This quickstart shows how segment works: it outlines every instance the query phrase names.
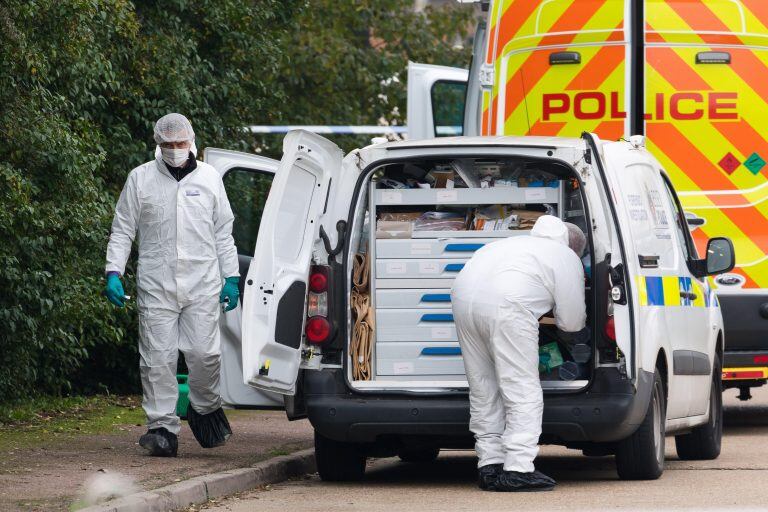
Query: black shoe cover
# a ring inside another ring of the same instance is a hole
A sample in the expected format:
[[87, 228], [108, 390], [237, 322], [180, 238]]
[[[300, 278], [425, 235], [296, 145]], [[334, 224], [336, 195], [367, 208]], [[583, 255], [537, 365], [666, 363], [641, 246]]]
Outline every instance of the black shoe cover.
[[167, 457], [176, 457], [178, 449], [178, 437], [164, 428], [149, 429], [146, 434], [142, 435], [139, 441], [140, 446], [148, 450], [150, 456]]
[[548, 491], [552, 490], [555, 485], [555, 481], [551, 478], [538, 471], [528, 473], [524, 473], [513, 471], [503, 471], [497, 479], [493, 490], [500, 492], [525, 492]]
[[231, 428], [222, 408], [208, 414], [202, 415], [197, 412], [190, 403], [187, 413], [187, 418], [190, 428], [199, 444], [204, 448], [212, 448], [224, 445], [232, 433]]
[[478, 468], [478, 486], [483, 490], [494, 490], [496, 482], [499, 476], [503, 471], [503, 464], [490, 464]]

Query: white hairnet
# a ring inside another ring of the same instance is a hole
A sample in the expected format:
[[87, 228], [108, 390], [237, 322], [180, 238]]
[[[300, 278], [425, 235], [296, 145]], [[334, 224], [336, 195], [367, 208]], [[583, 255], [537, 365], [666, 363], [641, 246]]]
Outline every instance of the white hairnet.
[[568, 246], [581, 258], [586, 247], [586, 237], [583, 231], [576, 225], [565, 221], [565, 225], [568, 231], [569, 239]]
[[564, 245], [569, 245], [569, 234], [564, 222], [557, 217], [550, 215], [543, 215], [537, 219], [532, 229], [531, 235], [537, 237], [550, 239], [561, 243]]
[[154, 129], [154, 139], [157, 144], [172, 142], [194, 141], [195, 135], [191, 124], [187, 118], [181, 114], [175, 113], [170, 113], [160, 118], [156, 123]]

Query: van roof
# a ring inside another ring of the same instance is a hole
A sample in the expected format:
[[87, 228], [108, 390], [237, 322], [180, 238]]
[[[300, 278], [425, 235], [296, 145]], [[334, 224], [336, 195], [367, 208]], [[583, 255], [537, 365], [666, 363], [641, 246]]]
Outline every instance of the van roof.
[[460, 136], [458, 137], [446, 137], [418, 140], [410, 140], [385, 143], [376, 147], [388, 150], [423, 148], [477, 146], [508, 146], [531, 147], [555, 149], [562, 148], [572, 148], [581, 149], [585, 147], [585, 141], [580, 138], [531, 136]]

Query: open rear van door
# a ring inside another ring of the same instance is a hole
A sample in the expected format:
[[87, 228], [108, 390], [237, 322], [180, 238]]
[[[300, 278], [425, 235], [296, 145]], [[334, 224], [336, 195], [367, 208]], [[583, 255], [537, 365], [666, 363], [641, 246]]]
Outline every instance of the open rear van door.
[[332, 176], [339, 174], [343, 153], [335, 144], [315, 134], [300, 129], [286, 134], [283, 145], [283, 155], [265, 206], [259, 230], [254, 259], [245, 282], [243, 321], [243, 375], [245, 383], [266, 390], [287, 395], [294, 395], [301, 358], [308, 276], [321, 218], [325, 212]]
[[[237, 248], [240, 274], [240, 289], [242, 301], [245, 278], [252, 261], [261, 214], [275, 174], [279, 165], [279, 161], [264, 157], [240, 152], [207, 147], [204, 152], [204, 161], [214, 167], [221, 175], [227, 195], [235, 217], [232, 234]], [[242, 376], [242, 334], [241, 329], [242, 307], [237, 307], [231, 311], [221, 315], [219, 324], [221, 344], [221, 396], [225, 404], [243, 408], [279, 407], [283, 405], [282, 397], [273, 393], [265, 392], [244, 384]]]
[[467, 84], [469, 72], [464, 69], [408, 62], [407, 103], [408, 139], [427, 139], [444, 136], [456, 136], [463, 135], [464, 114]]

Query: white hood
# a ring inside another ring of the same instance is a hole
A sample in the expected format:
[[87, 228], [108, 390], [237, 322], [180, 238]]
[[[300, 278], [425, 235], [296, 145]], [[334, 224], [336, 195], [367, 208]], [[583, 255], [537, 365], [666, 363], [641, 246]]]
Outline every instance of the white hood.
[[563, 221], [555, 216], [549, 215], [544, 215], [538, 218], [531, 232], [531, 236], [550, 239], [561, 243], [566, 246], [568, 246], [569, 240], [568, 230]]

